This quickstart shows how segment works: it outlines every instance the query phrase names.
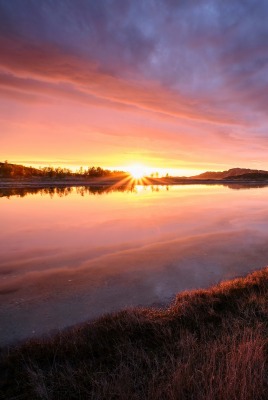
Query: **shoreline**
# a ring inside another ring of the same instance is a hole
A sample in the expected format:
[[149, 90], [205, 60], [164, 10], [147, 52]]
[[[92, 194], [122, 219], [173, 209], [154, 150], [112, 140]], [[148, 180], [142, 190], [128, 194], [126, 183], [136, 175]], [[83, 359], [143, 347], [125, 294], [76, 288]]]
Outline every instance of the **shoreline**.
[[[131, 309], [106, 315], [94, 321], [78, 324], [49, 337], [41, 337], [29, 340], [10, 348], [2, 349], [0, 360], [1, 379], [0, 394], [7, 399], [18, 398], [32, 400], [39, 398], [66, 400], [85, 398], [97, 400], [117, 398], [123, 400], [127, 391], [129, 400], [140, 398], [157, 400], [178, 398], [182, 399], [195, 398], [219, 398], [219, 389], [223, 398], [258, 400], [266, 399], [268, 394], [267, 377], [267, 312], [268, 268], [266, 267], [240, 278], [224, 281], [207, 289], [193, 290], [179, 293], [169, 307], [157, 309], [148, 307]], [[38, 394], [47, 393], [46, 397]]]
[[90, 179], [40, 179], [25, 179], [21, 180], [13, 179], [0, 179], [0, 189], [17, 188], [35, 188], [58, 187], [76, 187], [81, 186], [104, 187], [109, 187], [113, 186], [118, 187], [129, 187], [138, 185], [147, 186], [155, 186], [192, 185], [243, 185], [244, 187], [251, 186], [257, 187], [260, 186], [268, 186], [268, 180], [241, 180], [237, 179], [215, 180], [184, 179], [168, 178], [147, 178], [136, 180], [117, 179], [113, 178], [109, 179], [101, 178], [92, 178]]

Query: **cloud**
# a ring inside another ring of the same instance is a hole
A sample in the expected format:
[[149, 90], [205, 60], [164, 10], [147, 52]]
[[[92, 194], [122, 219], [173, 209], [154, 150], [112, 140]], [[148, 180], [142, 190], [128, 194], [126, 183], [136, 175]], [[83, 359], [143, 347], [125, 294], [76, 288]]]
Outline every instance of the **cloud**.
[[58, 48], [47, 46], [31, 46], [19, 40], [14, 43], [13, 41], [0, 39], [1, 56], [1, 65], [9, 74], [2, 73], [2, 78], [5, 74], [4, 85], [14, 88], [15, 80], [17, 88], [29, 91], [39, 89], [41, 94], [60, 95], [65, 97], [94, 105], [112, 106], [116, 107], [129, 106], [156, 113], [165, 114], [171, 117], [178, 117], [195, 120], [212, 121], [220, 123], [235, 123], [237, 119], [222, 111], [215, 111], [209, 108], [205, 110], [201, 102], [193, 103], [192, 99], [165, 88], [157, 82], [139, 82], [123, 78], [103, 72], [99, 67], [88, 61], [70, 54], [62, 53]]
[[[39, 2], [12, 2], [12, 6], [2, 1], [2, 18], [1, 22], [2, 38], [0, 44], [2, 65], [16, 74], [52, 81], [73, 83], [82, 100], [81, 89], [89, 94], [116, 102], [133, 105], [148, 110], [166, 113], [173, 116], [233, 122], [228, 103], [238, 107], [242, 96], [237, 96], [244, 84], [249, 94], [244, 105], [252, 104], [261, 109], [267, 105], [262, 83], [265, 76], [257, 76], [256, 70], [264, 69], [267, 64], [267, 51], [265, 45], [268, 32], [263, 14], [267, 7], [264, 2], [260, 2], [257, 7], [250, 1], [225, 4], [207, 1], [195, 2], [149, 2], [145, 5], [141, 2], [116, 2], [112, 1], [92, 2], [79, 1], [75, 3], [67, 1], [63, 3]], [[262, 99], [255, 102], [258, 93], [262, 94]]]
[[[96, 108], [103, 110], [103, 115], [107, 115], [107, 110], [122, 112], [120, 120], [126, 120], [125, 111], [133, 115], [127, 121], [130, 126], [135, 126], [134, 119], [142, 121], [142, 129], [136, 129], [137, 139], [143, 136], [148, 124], [152, 131], [160, 120], [165, 121], [167, 126], [156, 129], [155, 138], [166, 136], [167, 140], [177, 140], [178, 145], [199, 139], [200, 155], [207, 154], [211, 147], [217, 152], [227, 153], [227, 146], [235, 152], [239, 144], [245, 149], [244, 153], [248, 155], [249, 147], [258, 142], [253, 158], [258, 158], [258, 146], [263, 151], [268, 124], [266, 113], [268, 103], [267, 76], [268, 52], [267, 48], [268, 30], [266, 18], [268, 7], [264, 0], [257, 3], [252, 0], [226, 2], [206, 0], [197, 1], [158, 0], [144, 1], [117, 0], [87, 1], [83, 0], [58, 2], [41, 0], [36, 2], [30, 0], [9, 2], [0, 0], [0, 88], [2, 100], [21, 103], [55, 105], [66, 103], [66, 114], [70, 115], [68, 103], [76, 103], [88, 107], [89, 115]], [[127, 130], [118, 123], [103, 128], [104, 116], [94, 127], [107, 135], [125, 135]], [[193, 144], [183, 149], [184, 153], [197, 147]], [[185, 128], [188, 123], [196, 124], [191, 129]], [[72, 113], [80, 117], [77, 107]]]

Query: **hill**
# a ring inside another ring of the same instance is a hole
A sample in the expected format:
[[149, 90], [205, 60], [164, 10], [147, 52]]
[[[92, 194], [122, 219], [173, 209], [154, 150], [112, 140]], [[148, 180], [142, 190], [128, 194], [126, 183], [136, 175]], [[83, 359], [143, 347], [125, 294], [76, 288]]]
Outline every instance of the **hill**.
[[234, 176], [229, 177], [222, 179], [224, 180], [233, 179], [231, 180], [240, 181], [259, 181], [268, 180], [268, 172], [262, 171], [260, 172], [252, 172]]
[[31, 167], [28, 167], [21, 165], [9, 163], [6, 161], [4, 162], [0, 162], [0, 177], [9, 178], [15, 177], [19, 178], [26, 177], [37, 177], [42, 175], [42, 170]]
[[[191, 177], [191, 179], [198, 179], [203, 180], [207, 179], [220, 180], [229, 178], [230, 179], [235, 179], [240, 176], [240, 177], [244, 175], [246, 178], [246, 176], [251, 174], [255, 174], [255, 177], [258, 176], [262, 177], [262, 175], [268, 175], [268, 171], [243, 168], [234, 168], [227, 170], [218, 172], [208, 171], [204, 173], [194, 176]], [[253, 178], [253, 175], [250, 176]]]

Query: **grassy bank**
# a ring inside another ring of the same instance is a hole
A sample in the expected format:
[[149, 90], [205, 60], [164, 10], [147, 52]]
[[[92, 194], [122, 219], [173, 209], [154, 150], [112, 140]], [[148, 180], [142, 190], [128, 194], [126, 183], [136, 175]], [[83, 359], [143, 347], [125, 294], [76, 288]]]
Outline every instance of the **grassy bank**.
[[95, 322], [78, 326], [63, 332], [49, 339], [33, 340], [9, 351], [3, 350], [0, 365], [1, 399], [67, 399], [128, 399], [175, 400], [179, 399], [240, 400], [268, 399], [268, 268], [243, 278], [223, 283], [210, 289], [179, 294], [169, 309], [162, 310], [146, 309], [136, 309], [101, 318]]

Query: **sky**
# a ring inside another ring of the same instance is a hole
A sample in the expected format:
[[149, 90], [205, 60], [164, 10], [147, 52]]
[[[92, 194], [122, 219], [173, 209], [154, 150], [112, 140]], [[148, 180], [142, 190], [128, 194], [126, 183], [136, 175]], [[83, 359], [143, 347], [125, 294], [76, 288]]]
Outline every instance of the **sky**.
[[95, 166], [126, 169], [131, 164], [144, 164], [148, 169], [187, 175], [208, 170], [222, 170], [234, 167], [268, 169], [268, 22], [268, 1], [262, 0], [107, 0], [0, 0], [0, 160], [35, 166], [60, 165], [64, 167]]

